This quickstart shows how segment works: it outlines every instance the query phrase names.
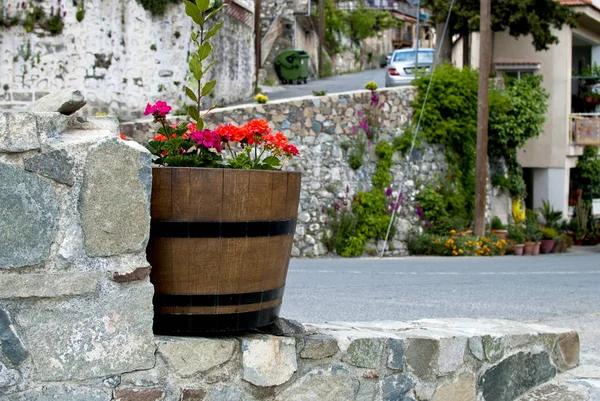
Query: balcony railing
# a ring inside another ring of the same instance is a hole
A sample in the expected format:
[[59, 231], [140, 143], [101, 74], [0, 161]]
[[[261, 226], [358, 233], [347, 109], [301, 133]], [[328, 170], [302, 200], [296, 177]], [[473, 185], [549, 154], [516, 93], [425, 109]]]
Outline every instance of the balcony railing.
[[571, 144], [581, 146], [591, 145], [592, 146], [600, 146], [600, 113], [573, 113], [571, 116]]

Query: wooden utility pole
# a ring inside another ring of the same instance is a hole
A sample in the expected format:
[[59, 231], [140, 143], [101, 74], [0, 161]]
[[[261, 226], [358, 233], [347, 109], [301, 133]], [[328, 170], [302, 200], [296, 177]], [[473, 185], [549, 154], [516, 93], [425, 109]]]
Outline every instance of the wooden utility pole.
[[262, 7], [261, 0], [255, 0], [255, 13], [254, 17], [255, 41], [256, 70], [255, 85], [258, 86], [259, 82], [259, 78], [260, 70], [262, 66], [261, 45], [261, 11]]
[[479, 78], [478, 105], [478, 123], [477, 148], [475, 221], [474, 234], [480, 236], [485, 235], [485, 225], [487, 174], [487, 162], [489, 107], [489, 74], [490, 76], [492, 38], [491, 27], [491, 0], [480, 0], [480, 55]]
[[325, 26], [325, 19], [324, 0], [318, 0], [318, 13], [319, 17], [318, 24], [319, 48], [318, 57], [318, 76], [321, 77], [323, 72], [323, 58], [324, 54]]

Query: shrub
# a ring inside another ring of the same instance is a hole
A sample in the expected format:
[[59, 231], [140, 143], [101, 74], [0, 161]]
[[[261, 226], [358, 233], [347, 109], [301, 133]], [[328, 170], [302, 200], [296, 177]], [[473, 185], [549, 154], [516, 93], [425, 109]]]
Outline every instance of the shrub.
[[513, 241], [517, 244], [523, 244], [525, 241], [525, 233], [524, 228], [520, 225], [513, 224], [508, 226], [508, 238]]
[[325, 90], [313, 90], [313, 95], [316, 96], [323, 96], [327, 95], [327, 91]]
[[365, 85], [365, 89], [373, 91], [378, 89], [378, 85], [375, 82], [371, 81]]
[[414, 255], [437, 256], [501, 256], [505, 254], [508, 245], [506, 241], [493, 236], [488, 237], [484, 236], [480, 237], [461, 234], [457, 234], [455, 230], [451, 230], [447, 235], [438, 235], [431, 233], [425, 233], [422, 235], [413, 235], [409, 237], [408, 244], [408, 249], [410, 253]]
[[260, 104], [266, 104], [268, 101], [269, 100], [268, 97], [260, 93], [255, 96], [255, 101]]
[[494, 230], [505, 230], [506, 228], [499, 217], [498, 216], [494, 216], [491, 221], [491, 229]]
[[546, 228], [542, 228], [541, 231], [543, 239], [548, 240], [552, 240], [556, 238], [557, 238], [558, 234], [556, 230], [552, 228], [544, 227]]

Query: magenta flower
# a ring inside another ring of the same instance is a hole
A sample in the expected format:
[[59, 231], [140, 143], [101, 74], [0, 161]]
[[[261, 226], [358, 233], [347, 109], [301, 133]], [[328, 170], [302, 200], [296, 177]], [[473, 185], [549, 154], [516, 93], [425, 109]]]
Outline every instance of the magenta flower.
[[386, 193], [387, 198], [388, 197], [392, 195], [392, 188], [390, 187], [391, 188], [387, 188], [385, 193]]
[[213, 148], [220, 152], [221, 150], [221, 137], [215, 132], [207, 129], [200, 131], [195, 131], [189, 135], [191, 139], [199, 145], [197, 146], [203, 146], [207, 148]]
[[155, 118], [165, 118], [166, 116], [172, 109], [166, 102], [162, 101], [158, 101], [153, 105], [147, 104], [144, 114], [145, 116], [150, 115], [154, 115]]
[[417, 205], [416, 208], [416, 214], [419, 219], [419, 220], [423, 220], [424, 216], [424, 212], [421, 206], [419, 205]]
[[425, 229], [429, 229], [430, 227], [430, 222], [428, 221], [424, 221], [423, 226]]

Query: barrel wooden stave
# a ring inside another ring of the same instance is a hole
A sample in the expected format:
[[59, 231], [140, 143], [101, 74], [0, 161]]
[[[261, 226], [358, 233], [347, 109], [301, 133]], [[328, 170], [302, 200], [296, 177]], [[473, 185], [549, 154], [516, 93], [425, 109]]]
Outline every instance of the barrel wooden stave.
[[[177, 238], [152, 235], [148, 249], [148, 258], [153, 267], [151, 278], [155, 286], [155, 332], [162, 334], [195, 334], [204, 332], [241, 330], [268, 324], [278, 316], [285, 284], [293, 240], [293, 230], [285, 235], [217, 238]], [[181, 168], [153, 168], [152, 222], [205, 222], [222, 223], [223, 232], [234, 223], [248, 222], [246, 230], [263, 229], [266, 221], [277, 228], [280, 221], [293, 220], [295, 226], [300, 190], [300, 173], [241, 170]], [[165, 306], [156, 303], [162, 296], [206, 295], [215, 297], [215, 305], [187, 305]], [[258, 294], [275, 294], [281, 292], [278, 299], [265, 298], [264, 302], [234, 304], [217, 304], [227, 299], [227, 295], [250, 294], [243, 302], [254, 300]], [[238, 230], [239, 224], [232, 226]]]

